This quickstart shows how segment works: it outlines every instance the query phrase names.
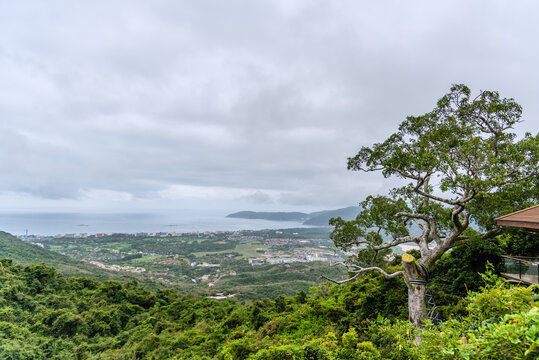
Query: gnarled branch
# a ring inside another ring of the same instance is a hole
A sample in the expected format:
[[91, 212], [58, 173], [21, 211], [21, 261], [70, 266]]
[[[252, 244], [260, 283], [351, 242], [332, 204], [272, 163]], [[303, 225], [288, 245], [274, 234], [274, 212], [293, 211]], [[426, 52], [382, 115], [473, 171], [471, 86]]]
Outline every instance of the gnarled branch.
[[[436, 223], [433, 219], [426, 215], [422, 214], [415, 214], [404, 212], [400, 212], [396, 214], [395, 213], [395, 217], [404, 217], [414, 219], [414, 220], [419, 219], [424, 221], [428, 224], [429, 232], [428, 230], [429, 239], [434, 239], [438, 245], [441, 241], [437, 230], [437, 226]], [[418, 224], [423, 231], [425, 232], [425, 230], [422, 226]]]
[[[343, 262], [336, 263], [331, 266], [342, 265], [348, 268], [350, 273], [354, 274], [352, 277], [344, 280], [335, 280], [328, 277], [322, 274], [321, 277], [333, 283], [339, 284], [343, 284], [352, 281], [357, 278], [362, 274], [369, 271], [375, 271], [383, 275], [387, 279], [395, 278], [395, 277], [404, 275], [404, 271], [399, 271], [389, 274], [382, 269], [378, 267], [373, 266], [365, 268], [356, 265], [346, 264]], [[350, 270], [352, 267], [358, 270]]]
[[416, 244], [419, 240], [420, 239], [416, 236], [408, 236], [404, 237], [401, 237], [393, 240], [392, 242], [388, 243], [383, 243], [379, 245], [370, 245], [370, 247], [374, 250], [380, 250], [390, 248], [395, 246], [401, 244], [409, 242], [416, 242]]

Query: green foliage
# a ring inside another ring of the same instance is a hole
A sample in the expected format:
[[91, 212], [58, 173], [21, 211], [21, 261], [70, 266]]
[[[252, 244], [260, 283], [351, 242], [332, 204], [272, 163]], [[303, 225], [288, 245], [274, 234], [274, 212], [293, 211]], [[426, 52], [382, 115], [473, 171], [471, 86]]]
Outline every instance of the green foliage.
[[16, 237], [6, 232], [0, 231], [0, 258], [6, 258], [4, 266], [10, 266], [13, 262], [19, 264], [38, 264], [43, 263], [56, 269], [63, 274], [67, 276], [85, 276], [90, 274], [95, 278], [102, 280], [109, 279], [126, 280], [127, 277], [117, 273], [109, 273], [101, 269], [86, 263], [74, 260], [69, 257], [56, 252], [47, 250], [39, 246], [22, 241]]
[[451, 252], [444, 254], [435, 264], [431, 270], [431, 279], [429, 283], [429, 288], [435, 299], [437, 305], [442, 313], [442, 317], [446, 319], [454, 312], [462, 312], [463, 308], [454, 307], [458, 302], [467, 295], [468, 291], [478, 291], [483, 284], [483, 280], [479, 274], [486, 270], [485, 265], [488, 261], [493, 265], [496, 272], [501, 272], [503, 265], [501, 256], [503, 249], [495, 239], [487, 240], [477, 237], [473, 237], [463, 245], [453, 249]]
[[371, 323], [368, 329], [368, 336], [377, 347], [383, 358], [390, 359], [501, 359], [536, 359], [539, 355], [539, 315], [537, 287], [512, 287], [503, 280], [493, 275], [491, 265], [483, 276], [485, 286], [478, 292], [470, 292], [466, 300], [468, 315], [442, 322], [438, 328], [430, 327], [415, 329], [407, 322], [398, 321], [393, 324], [383, 319]]
[[[532, 256], [529, 254], [539, 254], [539, 230], [523, 229], [516, 228], [506, 230], [506, 233], [499, 237], [500, 243], [499, 245], [504, 254], [519, 256]], [[539, 189], [538, 185], [537, 189]]]
[[[356, 250], [344, 263], [352, 280], [370, 270], [375, 270], [390, 278], [384, 257], [393, 246], [412, 242], [418, 245], [421, 257], [418, 265], [409, 262], [405, 263], [401, 272], [393, 272], [394, 277], [401, 274], [407, 279], [426, 280], [426, 273], [432, 270], [441, 271], [450, 270], [451, 274], [433, 286], [435, 294], [439, 296], [444, 292], [439, 284], [444, 282], [451, 287], [447, 303], [454, 302], [465, 293], [467, 285], [475, 289], [479, 280], [476, 274], [487, 258], [500, 264], [499, 246], [477, 245], [478, 241], [493, 238], [502, 231], [494, 225], [494, 218], [530, 205], [539, 202], [539, 135], [526, 134], [518, 142], [512, 129], [520, 120], [522, 109], [513, 99], [501, 98], [497, 92], [483, 91], [473, 98], [470, 89], [464, 85], [455, 85], [437, 103], [433, 110], [423, 115], [407, 117], [400, 125], [397, 131], [382, 142], [361, 149], [354, 157], [348, 159], [348, 169], [368, 172], [379, 171], [386, 177], [394, 176], [405, 181], [405, 185], [390, 190], [387, 196], [368, 196], [361, 204], [362, 210], [355, 220], [347, 221], [337, 218], [330, 221], [335, 227], [330, 236], [336, 246], [345, 250]], [[425, 318], [425, 292], [417, 291], [416, 284], [407, 281], [411, 296], [409, 303], [409, 319], [418, 327]], [[449, 256], [436, 268], [436, 264], [446, 252], [467, 242], [469, 246], [465, 250], [473, 261], [459, 266], [448, 263]]]
[[468, 309], [470, 315], [460, 321], [452, 320], [442, 324], [439, 331], [426, 331], [421, 335], [423, 340], [420, 348], [423, 353], [433, 355], [438, 352], [437, 358], [444, 359], [531, 359], [539, 357], [539, 319], [538, 298], [531, 287], [509, 287], [502, 279], [497, 279], [487, 272], [485, 279], [487, 283], [482, 292], [471, 293], [468, 298], [469, 302]]
[[351, 349], [355, 349], [358, 342], [358, 336], [356, 330], [352, 327], [350, 330], [342, 335], [342, 345], [344, 348]]
[[[9, 251], [4, 252], [7, 257], [22, 251], [26, 255], [15, 259], [17, 263], [30, 263], [42, 261], [57, 268], [62, 274], [70, 276], [83, 274], [105, 280], [120, 280], [125, 281], [134, 279], [144, 287], [155, 290], [166, 287], [199, 296], [210, 296], [218, 293], [235, 294], [235, 299], [251, 301], [253, 298], [289, 296], [322, 282], [320, 274], [328, 276], [339, 276], [345, 274], [343, 269], [328, 266], [321, 262], [316, 262], [251, 266], [246, 258], [257, 257], [267, 249], [271, 249], [273, 238], [283, 238], [291, 240], [275, 247], [292, 255], [297, 247], [319, 248], [326, 251], [330, 242], [328, 237], [329, 231], [324, 228], [246, 231], [235, 233], [184, 234], [173, 236], [163, 236], [148, 237], [125, 234], [115, 234], [106, 236], [82, 238], [56, 237], [30, 238], [45, 248], [35, 246], [11, 236], [6, 238]], [[108, 271], [86, 262], [77, 262], [72, 259], [97, 261], [104, 268], [112, 266], [121, 267], [121, 271]], [[59, 257], [57, 262], [47, 262], [47, 254]], [[204, 263], [218, 264], [218, 267], [207, 267]], [[0, 233], [0, 258], [2, 255], [2, 242]], [[73, 259], [62, 256], [58, 252], [68, 255]]]
[[261, 350], [251, 359], [256, 360], [295, 360], [300, 359], [301, 347], [297, 345], [285, 345], [281, 346], [274, 346]]
[[[263, 299], [247, 305], [185, 296], [169, 290], [154, 292], [143, 289], [133, 282], [123, 283], [112, 281], [101, 282], [82, 278], [64, 278], [51, 268], [41, 265], [18, 266], [7, 260], [2, 260], [3, 267], [0, 273], [0, 359], [201, 359], [240, 360], [271, 359], [324, 360], [363, 359], [421, 359], [440, 358], [531, 359], [537, 354], [538, 328], [537, 296], [533, 288], [513, 287], [492, 275], [492, 266], [482, 278], [483, 286], [476, 292], [470, 292], [465, 302], [463, 314], [441, 324], [439, 328], [416, 329], [397, 311], [402, 320], [397, 319], [394, 311], [388, 311], [385, 299], [402, 292], [400, 281], [386, 281], [378, 275], [372, 274], [342, 287], [326, 284], [311, 291], [309, 295], [300, 293], [293, 298]], [[421, 343], [414, 342], [417, 336], [422, 339]], [[369, 296], [376, 293], [379, 301]]]
[[[443, 233], [454, 228], [460, 231], [459, 227], [470, 219], [483, 229], [492, 229], [494, 217], [532, 205], [539, 200], [537, 185], [539, 178], [539, 135], [526, 134], [519, 142], [511, 130], [520, 120], [522, 109], [514, 100], [501, 98], [497, 92], [483, 91], [475, 98], [471, 97], [471, 90], [464, 85], [453, 85], [449, 93], [442, 97], [432, 111], [420, 116], [409, 116], [399, 127], [398, 131], [382, 142], [369, 147], [363, 147], [356, 156], [348, 159], [348, 168], [352, 170], [381, 171], [385, 177], [396, 176], [410, 182], [407, 186], [390, 190], [390, 196], [370, 196], [361, 203], [363, 210], [351, 223], [335, 218], [331, 222], [335, 227], [332, 237], [337, 246], [347, 249], [359, 243], [359, 239], [378, 246], [383, 233], [392, 240], [409, 234], [410, 218], [405, 223], [394, 215], [400, 212], [420, 214], [416, 219], [427, 217], [437, 225], [436, 232]], [[447, 205], [462, 205], [467, 209], [457, 217], [451, 216], [451, 209]], [[433, 233], [428, 240], [434, 241]], [[431, 185], [436, 180], [437, 186]]]
[[[331, 223], [336, 226], [332, 236], [336, 245], [346, 249], [358, 243], [359, 239], [378, 246], [382, 232], [392, 239], [404, 236], [408, 233], [407, 224], [394, 215], [400, 212], [413, 213], [426, 217], [437, 224], [436, 232], [443, 233], [454, 228], [462, 232], [459, 227], [471, 220], [483, 229], [492, 229], [494, 217], [531, 205], [539, 200], [537, 185], [539, 170], [539, 135], [526, 134], [519, 142], [511, 130], [520, 120], [522, 109], [513, 99], [501, 98], [497, 92], [483, 91], [476, 97], [471, 97], [471, 90], [464, 85], [453, 85], [449, 93], [442, 97], [432, 111], [420, 116], [409, 116], [399, 127], [398, 131], [382, 142], [369, 147], [363, 147], [356, 156], [348, 159], [348, 168], [352, 170], [381, 171], [385, 177], [396, 176], [411, 182], [407, 185], [390, 191], [390, 197], [380, 196], [369, 196], [362, 204], [363, 209], [356, 220], [349, 222], [334, 218]], [[451, 215], [451, 209], [446, 206], [463, 205], [457, 217]], [[434, 232], [428, 240], [434, 241]]]
[[256, 351], [253, 346], [254, 339], [244, 338], [230, 340], [222, 349], [221, 354], [224, 360], [242, 360], [247, 358], [248, 356]]

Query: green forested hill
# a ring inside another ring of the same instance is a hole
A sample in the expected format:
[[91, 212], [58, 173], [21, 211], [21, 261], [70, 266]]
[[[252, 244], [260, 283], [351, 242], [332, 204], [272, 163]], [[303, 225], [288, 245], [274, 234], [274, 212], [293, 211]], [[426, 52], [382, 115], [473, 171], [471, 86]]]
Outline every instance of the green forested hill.
[[361, 209], [357, 206], [348, 207], [329, 211], [323, 211], [309, 214], [310, 216], [308, 220], [304, 221], [303, 225], [320, 226], [328, 226], [330, 219], [340, 217], [346, 220], [352, 220], [357, 216]]
[[72, 264], [75, 262], [68, 257], [55, 252], [51, 252], [36, 245], [25, 242], [10, 234], [2, 231], [0, 231], [0, 257], [5, 258], [10, 258], [17, 263], [23, 264], [38, 263], [42, 262], [59, 267], [58, 265], [64, 264]]
[[[280, 297], [273, 301], [265, 299], [246, 304], [191, 297], [168, 290], [153, 292], [139, 287], [135, 282], [121, 283], [113, 281], [98, 282], [87, 278], [65, 278], [46, 265], [15, 265], [8, 259], [0, 260], [0, 359], [180, 359], [265, 360], [294, 359], [298, 360], [385, 359], [535, 359], [539, 343], [539, 320], [538, 299], [532, 288], [510, 287], [490, 274], [484, 277], [486, 286], [481, 292], [472, 293], [453, 308], [453, 316], [438, 328], [412, 329], [406, 319], [405, 294], [398, 280], [387, 281], [373, 274], [341, 287], [325, 284], [311, 290], [309, 294], [301, 292], [294, 297]], [[422, 340], [419, 345], [414, 340], [418, 335]]]
[[[65, 277], [54, 268], [43, 264], [19, 265], [34, 259], [67, 267], [72, 260], [22, 242], [3, 232], [0, 239], [1, 255], [10, 254], [18, 260], [0, 259], [0, 359], [155, 359], [282, 360], [411, 359], [416, 360], [439, 359], [536, 359], [539, 355], [539, 287], [511, 287], [488, 271], [486, 275], [479, 276], [487, 259], [496, 260], [499, 246], [494, 243], [472, 242], [445, 255], [433, 272], [430, 288], [444, 320], [438, 328], [427, 326], [422, 329], [413, 329], [407, 320], [407, 288], [401, 279], [387, 280], [373, 272], [341, 286], [326, 283], [289, 297], [280, 296], [273, 300], [260, 299], [250, 302], [218, 301], [167, 290], [150, 291], [134, 282], [100, 281], [90, 278]], [[386, 265], [388, 271], [398, 270], [399, 257]]]
[[100, 280], [114, 279], [119, 280], [129, 280], [130, 278], [125, 275], [106, 271], [90, 264], [80, 261], [75, 260], [67, 256], [51, 251], [45, 249], [39, 246], [25, 242], [6, 232], [0, 231], [0, 258], [11, 258], [15, 264], [38, 264], [42, 263], [54, 267], [61, 273], [67, 276], [86, 276], [93, 277]]

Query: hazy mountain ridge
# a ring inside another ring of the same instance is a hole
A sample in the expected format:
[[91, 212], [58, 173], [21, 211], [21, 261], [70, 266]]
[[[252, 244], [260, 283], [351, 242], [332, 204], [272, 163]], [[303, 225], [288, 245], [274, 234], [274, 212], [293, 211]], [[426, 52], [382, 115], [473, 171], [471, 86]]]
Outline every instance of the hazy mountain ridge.
[[358, 206], [349, 207], [332, 210], [328, 210], [309, 213], [295, 212], [264, 212], [244, 211], [228, 214], [227, 217], [234, 218], [253, 219], [257, 219], [277, 221], [294, 221], [303, 223], [304, 225], [323, 226], [327, 226], [329, 219], [336, 217], [340, 217], [346, 220], [351, 220], [356, 217], [360, 210]]

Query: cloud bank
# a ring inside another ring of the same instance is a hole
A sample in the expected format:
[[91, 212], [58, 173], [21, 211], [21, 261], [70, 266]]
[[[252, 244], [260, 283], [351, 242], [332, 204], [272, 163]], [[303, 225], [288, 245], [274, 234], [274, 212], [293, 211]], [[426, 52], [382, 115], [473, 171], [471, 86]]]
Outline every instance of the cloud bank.
[[0, 163], [3, 169], [0, 179], [0, 199], [4, 211], [136, 211], [205, 208], [233, 210], [313, 210], [352, 205], [369, 193], [385, 193], [389, 184], [374, 174], [349, 173], [345, 161], [363, 146], [385, 139], [407, 115], [427, 113], [453, 83], [466, 83], [474, 90], [498, 90], [502, 96], [514, 98], [524, 106], [524, 122], [518, 130], [537, 132], [539, 78], [537, 68], [539, 51], [534, 45], [539, 28], [534, 16], [539, 8], [534, 1], [484, 3], [459, 1], [443, 4], [428, 1], [390, 2], [324, 1], [129, 1], [56, 1], [0, 2]]

